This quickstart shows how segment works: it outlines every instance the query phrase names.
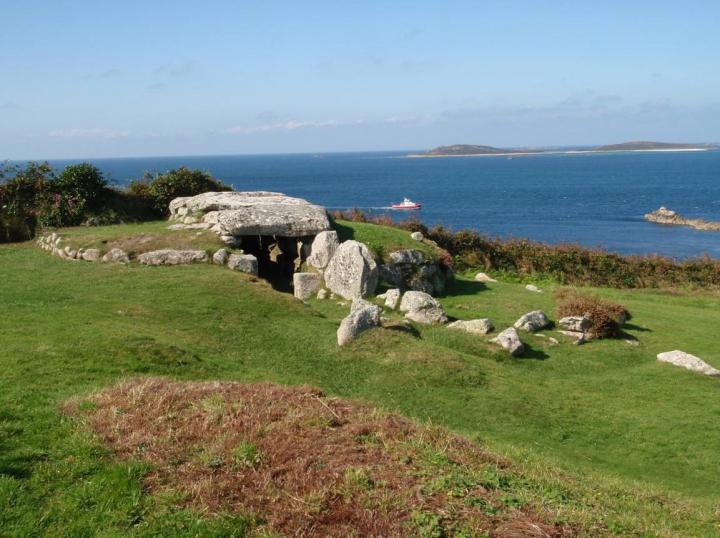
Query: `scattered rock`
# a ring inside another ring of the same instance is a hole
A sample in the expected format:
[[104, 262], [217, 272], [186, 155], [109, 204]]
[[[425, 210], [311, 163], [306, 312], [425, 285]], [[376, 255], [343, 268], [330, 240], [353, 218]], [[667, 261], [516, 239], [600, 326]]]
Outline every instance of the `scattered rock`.
[[429, 258], [421, 251], [414, 249], [403, 249], [389, 253], [387, 257], [387, 264], [380, 266], [380, 276], [381, 280], [391, 286], [405, 290], [422, 291], [429, 294], [440, 294], [444, 292], [447, 283], [452, 277], [452, 273], [437, 261]]
[[561, 318], [558, 322], [558, 325], [567, 331], [571, 331], [583, 333], [587, 332], [590, 327], [591, 327], [592, 323], [591, 319], [585, 316], [570, 316]]
[[527, 284], [525, 287], [525, 289], [532, 292], [541, 293], [542, 291], [541, 289], [536, 286], [532, 284]]
[[380, 318], [381, 308], [369, 302], [359, 298], [355, 298], [352, 303], [350, 315], [343, 319], [337, 332], [337, 342], [340, 347], [357, 336], [362, 332], [380, 325]]
[[559, 343], [559, 342], [556, 338], [552, 337], [549, 337], [548, 339], [551, 345], [558, 345]]
[[459, 320], [449, 324], [447, 328], [453, 329], [462, 330], [472, 334], [484, 335], [492, 331], [494, 327], [491, 320], [483, 318], [484, 319], [464, 320]]
[[230, 248], [239, 248], [242, 244], [242, 238], [229, 235], [220, 235], [220, 239]]
[[478, 282], [487, 282], [494, 283], [498, 281], [485, 273], [483, 272], [479, 272], [475, 275], [474, 280]]
[[122, 249], [117, 248], [113, 248], [107, 253], [102, 257], [102, 262], [127, 263], [131, 262], [128, 256]]
[[101, 251], [98, 249], [86, 249], [82, 254], [82, 259], [86, 261], [95, 262], [100, 261], [101, 257]]
[[581, 345], [593, 339], [588, 333], [579, 331], [565, 330], [558, 330], [559, 333], [569, 337], [573, 338], [576, 345]]
[[624, 342], [629, 345], [633, 347], [637, 347], [640, 345], [638, 340], [636, 339], [631, 339], [627, 338], [629, 339], [624, 339]]
[[532, 332], [548, 327], [551, 323], [544, 312], [540, 310], [536, 310], [526, 314], [516, 321], [513, 328], [521, 329]]
[[392, 252], [387, 256], [393, 265], [411, 264], [416, 265], [422, 264], [425, 260], [425, 255], [420, 251], [412, 249], [405, 249], [403, 250], [399, 250]]
[[359, 297], [365, 297], [374, 293], [378, 282], [378, 268], [367, 246], [362, 243], [353, 240], [349, 240], [340, 244], [326, 268], [324, 276], [327, 287], [333, 292], [347, 299], [353, 299]]
[[322, 276], [317, 273], [307, 272], [305, 273], [295, 273], [293, 276], [294, 297], [301, 300], [305, 300], [317, 293], [322, 284]]
[[324, 300], [328, 298], [328, 292], [326, 289], [322, 288], [317, 292], [317, 299], [320, 300]]
[[337, 250], [339, 243], [337, 232], [333, 230], [321, 232], [316, 236], [311, 245], [311, 253], [307, 260], [310, 265], [318, 269], [324, 269], [328, 264]]
[[419, 291], [408, 291], [402, 297], [400, 304], [400, 311], [405, 312], [405, 317], [422, 324], [442, 324], [447, 322], [447, 316], [441, 304], [429, 294]]
[[524, 351], [524, 347], [515, 328], [510, 327], [500, 333], [494, 338], [491, 341], [498, 344], [508, 351], [511, 356], [520, 356]]
[[423, 241], [424, 239], [424, 237], [422, 233], [418, 231], [417, 231], [410, 234], [411, 239], [412, 239], [416, 241]]
[[707, 376], [720, 377], [720, 370], [714, 368], [698, 357], [679, 350], [675, 350], [657, 354], [657, 361], [666, 362]]
[[258, 262], [256, 257], [250, 254], [232, 254], [228, 257], [227, 266], [232, 270], [251, 274], [257, 276], [258, 274]]
[[225, 265], [227, 262], [229, 257], [229, 253], [226, 249], [222, 248], [213, 253], [212, 259], [213, 263], [217, 265]]
[[385, 293], [383, 298], [385, 302], [385, 306], [394, 311], [397, 307], [401, 297], [401, 293], [399, 289], [395, 288], [389, 290]]
[[195, 262], [203, 262], [207, 261], [207, 252], [200, 250], [184, 250], [163, 249], [144, 253], [138, 255], [138, 261], [142, 264], [152, 266], [189, 264]]

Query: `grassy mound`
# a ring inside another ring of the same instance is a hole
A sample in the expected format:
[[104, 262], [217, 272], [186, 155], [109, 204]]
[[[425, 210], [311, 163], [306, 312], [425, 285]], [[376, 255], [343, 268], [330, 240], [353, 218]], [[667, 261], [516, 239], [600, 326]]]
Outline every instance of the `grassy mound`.
[[510, 466], [466, 440], [439, 428], [424, 426], [401, 417], [341, 399], [325, 397], [319, 390], [307, 387], [289, 388], [269, 383], [247, 384], [228, 382], [174, 382], [161, 378], [147, 378], [126, 382], [65, 406], [68, 412], [85, 416], [95, 432], [123, 458], [150, 461], [153, 470], [144, 478], [147, 486], [155, 493], [176, 493], [181, 502], [205, 513], [234, 512], [249, 514], [272, 530], [290, 536], [492, 536], [501, 537], [577, 535], [579, 530], [550, 523], [551, 517], [520, 503], [509, 487]]
[[151, 222], [94, 227], [81, 227], [65, 228], [58, 231], [63, 240], [63, 245], [69, 245], [72, 249], [85, 248], [98, 248], [104, 253], [114, 248], [119, 248], [125, 251], [132, 258], [145, 252], [164, 249], [191, 250], [205, 250], [210, 254], [226, 246], [215, 233], [209, 230], [170, 230], [168, 221], [155, 221]]

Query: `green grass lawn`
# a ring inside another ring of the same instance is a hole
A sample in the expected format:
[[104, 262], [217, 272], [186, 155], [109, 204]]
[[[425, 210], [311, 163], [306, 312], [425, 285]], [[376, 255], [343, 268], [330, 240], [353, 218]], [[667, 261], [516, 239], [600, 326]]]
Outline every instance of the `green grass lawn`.
[[[371, 330], [341, 350], [336, 347], [335, 330], [349, 308], [330, 301], [302, 303], [244, 275], [209, 265], [162, 267], [127, 266], [72, 262], [53, 257], [30, 244], [0, 246], [0, 436], [0, 536], [228, 535], [233, 528], [239, 536], [245, 522], [228, 515], [211, 518], [175, 507], [171, 499], [153, 499], [141, 489], [145, 465], [116, 462], [90, 435], [58, 410], [63, 401], [112, 384], [121, 378], [150, 374], [185, 379], [269, 380], [285, 384], [312, 384], [334, 395], [345, 396], [445, 426], [513, 459], [519, 468], [519, 489], [563, 517], [599, 523], [618, 535], [711, 536], [720, 534], [717, 513], [720, 503], [720, 382], [655, 361], [657, 352], [678, 349], [693, 353], [720, 368], [720, 349], [715, 341], [720, 320], [720, 296], [709, 293], [597, 290], [600, 295], [625, 304], [634, 315], [626, 332], [641, 342], [636, 348], [615, 339], [576, 346], [550, 330], [562, 343], [551, 348], [547, 339], [522, 334], [530, 349], [526, 358], [510, 359], [486, 339], [440, 328], [419, 328], [419, 337], [399, 330]], [[462, 319], [490, 317], [501, 330], [529, 310], [542, 308], [554, 319], [553, 286], [543, 282], [545, 293], [535, 295], [516, 283], [479, 284], [461, 278], [452, 294], [441, 299], [450, 316]], [[389, 246], [411, 246], [406, 232], [345, 223], [357, 239]], [[76, 233], [132, 235], [161, 228], [158, 224], [83, 230]]]

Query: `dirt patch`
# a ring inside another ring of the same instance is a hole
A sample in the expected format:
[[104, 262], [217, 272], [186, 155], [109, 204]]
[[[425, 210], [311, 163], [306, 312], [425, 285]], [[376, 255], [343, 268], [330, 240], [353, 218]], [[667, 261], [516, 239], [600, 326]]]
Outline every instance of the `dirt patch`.
[[289, 388], [267, 383], [247, 384], [228, 382], [174, 382], [161, 378], [143, 378], [106, 389], [84, 400], [75, 399], [64, 406], [67, 413], [83, 416], [92, 429], [122, 458], [150, 461], [155, 469], [144, 478], [151, 492], [178, 492], [184, 504], [211, 514], [226, 511], [254, 514], [261, 525], [287, 536], [345, 537], [350, 536], [439, 536], [551, 537], [576, 535], [574, 528], [551, 524], [551, 515], [536, 509], [513, 492], [514, 476], [506, 463], [478, 448], [466, 439], [352, 402], [324, 396], [319, 390], [308, 387]]

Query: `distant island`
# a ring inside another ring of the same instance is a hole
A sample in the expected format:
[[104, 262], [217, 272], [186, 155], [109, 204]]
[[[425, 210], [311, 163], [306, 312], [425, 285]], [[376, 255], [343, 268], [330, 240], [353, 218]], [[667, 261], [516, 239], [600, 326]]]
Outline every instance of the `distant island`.
[[605, 145], [595, 148], [595, 151], [676, 151], [699, 150], [706, 150], [718, 147], [707, 144], [671, 143], [648, 141], [633, 141], [617, 144]]
[[566, 148], [562, 149], [552, 148], [500, 148], [487, 145], [458, 144], [436, 147], [424, 153], [409, 155], [411, 157], [453, 157], [505, 155], [509, 156], [518, 155], [590, 153], [635, 151], [642, 152], [666, 151], [670, 152], [681, 151], [702, 151], [718, 149], [718, 145], [708, 144], [676, 143], [649, 141], [632, 141], [617, 144], [613, 144], [587, 148]]

